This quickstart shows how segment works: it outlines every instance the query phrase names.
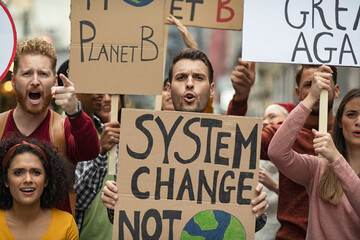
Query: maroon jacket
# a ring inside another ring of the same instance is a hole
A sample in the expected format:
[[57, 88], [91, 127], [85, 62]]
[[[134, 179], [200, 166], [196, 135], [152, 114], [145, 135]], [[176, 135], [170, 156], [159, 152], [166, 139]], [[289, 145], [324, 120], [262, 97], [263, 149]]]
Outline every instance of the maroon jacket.
[[[276, 238], [277, 240], [288, 239], [305, 239], [308, 220], [309, 202], [309, 198], [304, 187], [292, 181], [280, 172], [279, 173], [279, 193], [277, 218], [281, 225], [281, 226], [277, 233]], [[301, 154], [307, 154], [316, 155], [314, 151], [313, 144], [314, 136], [311, 131], [312, 128], [318, 129], [318, 126], [311, 126], [305, 124], [298, 136], [292, 148], [295, 151]], [[280, 124], [274, 126], [270, 126], [262, 130], [261, 149], [261, 159], [269, 160], [267, 153], [270, 142], [275, 133], [280, 126]], [[247, 106], [247, 100], [241, 101], [235, 101], [232, 99], [228, 107], [227, 115], [234, 115], [243, 116], [246, 114]], [[328, 129], [332, 129], [332, 123], [329, 122]]]

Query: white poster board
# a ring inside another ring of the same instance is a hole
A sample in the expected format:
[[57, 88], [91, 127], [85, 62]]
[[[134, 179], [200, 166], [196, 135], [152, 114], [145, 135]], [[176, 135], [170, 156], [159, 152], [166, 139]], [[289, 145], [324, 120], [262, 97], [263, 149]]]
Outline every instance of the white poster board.
[[16, 42], [17, 40], [15, 26], [12, 18], [9, 12], [2, 2], [0, 2], [0, 58], [0, 81], [5, 77], [11, 65], [15, 55], [16, 49]]
[[324, 0], [320, 1], [308, 0], [245, 0], [244, 5], [243, 50], [243, 59], [247, 61], [283, 63], [316, 64], [338, 65], [345, 66], [360, 66], [360, 2], [352, 0]]

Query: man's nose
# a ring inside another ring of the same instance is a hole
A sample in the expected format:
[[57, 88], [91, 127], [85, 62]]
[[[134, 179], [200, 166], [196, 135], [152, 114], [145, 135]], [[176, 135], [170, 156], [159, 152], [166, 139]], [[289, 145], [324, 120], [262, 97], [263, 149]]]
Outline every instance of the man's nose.
[[32, 86], [36, 86], [40, 85], [39, 76], [38, 74], [34, 74], [31, 80], [31, 84]]
[[194, 86], [194, 80], [191, 75], [189, 75], [186, 81], [186, 85], [188, 89], [189, 87], [191, 90]]

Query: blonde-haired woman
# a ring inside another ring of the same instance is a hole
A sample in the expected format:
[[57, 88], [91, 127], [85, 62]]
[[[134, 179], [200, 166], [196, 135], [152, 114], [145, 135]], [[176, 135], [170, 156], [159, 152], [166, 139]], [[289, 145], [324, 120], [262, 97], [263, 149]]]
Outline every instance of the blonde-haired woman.
[[315, 135], [314, 144], [314, 149], [317, 154], [321, 154], [324, 158], [297, 153], [291, 149], [297, 135], [310, 113], [312, 108], [318, 101], [322, 89], [330, 89], [331, 85], [332, 71], [328, 66], [321, 66], [314, 74], [311, 89], [307, 96], [291, 113], [276, 133], [269, 147], [269, 156], [278, 169], [294, 181], [306, 187], [310, 199], [309, 220], [306, 239], [360, 239], [360, 180], [358, 175], [360, 171], [360, 88], [349, 91], [343, 99], [338, 109], [334, 124], [333, 137], [327, 133], [321, 133], [313, 129]]

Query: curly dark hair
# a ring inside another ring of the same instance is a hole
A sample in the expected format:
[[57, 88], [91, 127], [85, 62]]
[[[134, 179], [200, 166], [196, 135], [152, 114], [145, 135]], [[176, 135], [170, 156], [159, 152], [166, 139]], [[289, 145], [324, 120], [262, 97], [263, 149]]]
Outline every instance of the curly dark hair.
[[50, 143], [44, 142], [40, 142], [34, 139], [27, 139], [10, 137], [12, 138], [2, 139], [0, 146], [0, 159], [2, 163], [7, 152], [11, 147], [24, 141], [39, 146], [44, 152], [48, 160], [48, 164], [45, 164], [43, 157], [39, 151], [27, 144], [23, 144], [17, 147], [6, 166], [5, 169], [1, 168], [0, 175], [0, 209], [8, 209], [12, 208], [13, 202], [12, 196], [8, 187], [4, 186], [8, 181], [8, 170], [13, 160], [14, 156], [27, 152], [31, 152], [40, 158], [45, 170], [45, 177], [48, 184], [44, 189], [40, 199], [40, 206], [43, 208], [51, 208], [58, 205], [65, 200], [74, 183], [74, 168], [71, 163], [60, 155], [58, 149]]

